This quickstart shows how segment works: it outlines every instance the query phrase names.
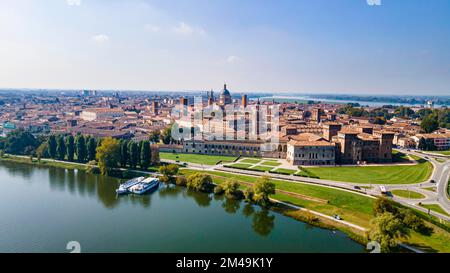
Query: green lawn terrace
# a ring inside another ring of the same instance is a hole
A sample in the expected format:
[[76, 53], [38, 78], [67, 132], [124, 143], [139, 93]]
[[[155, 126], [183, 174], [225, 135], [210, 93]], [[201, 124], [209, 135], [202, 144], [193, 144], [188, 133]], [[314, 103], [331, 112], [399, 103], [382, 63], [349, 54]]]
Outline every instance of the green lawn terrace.
[[348, 182], [362, 184], [414, 184], [424, 182], [430, 178], [433, 167], [431, 163], [424, 159], [413, 155], [409, 156], [398, 151], [394, 151], [394, 164], [357, 166], [313, 167], [293, 166], [286, 162], [286, 160], [280, 159], [250, 158], [242, 158], [233, 163], [225, 164], [226, 167], [252, 171], [264, 172], [276, 174], [292, 175], [320, 179], [342, 182]]
[[223, 156], [210, 155], [194, 154], [172, 153], [164, 152], [160, 152], [160, 158], [164, 160], [170, 160], [178, 162], [185, 163], [183, 162], [190, 163], [208, 165], [216, 165], [220, 163], [220, 162], [224, 163], [228, 163], [233, 162], [237, 159], [237, 157]]
[[364, 184], [414, 184], [424, 182], [428, 180], [432, 173], [433, 167], [431, 163], [424, 159], [413, 158], [417, 160], [417, 164], [400, 165], [362, 166], [351, 166], [329, 167], [310, 167], [304, 168], [309, 173], [321, 179], [336, 181], [357, 183]]
[[242, 158], [231, 164], [225, 164], [226, 167], [245, 170], [263, 172], [291, 175], [295, 174], [299, 172], [298, 168], [287, 163], [286, 160], [281, 159], [265, 158]]

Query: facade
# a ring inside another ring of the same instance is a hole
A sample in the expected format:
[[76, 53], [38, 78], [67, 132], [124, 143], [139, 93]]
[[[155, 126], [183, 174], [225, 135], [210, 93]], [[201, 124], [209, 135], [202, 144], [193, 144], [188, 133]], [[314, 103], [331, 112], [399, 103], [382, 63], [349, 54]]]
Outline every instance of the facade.
[[123, 117], [125, 115], [123, 110], [122, 109], [114, 108], [92, 108], [90, 109], [85, 109], [81, 114], [81, 118], [86, 121], [92, 121], [102, 119], [110, 119]]
[[437, 133], [433, 134], [420, 134], [413, 137], [416, 143], [416, 147], [417, 147], [421, 138], [423, 138], [428, 141], [433, 141], [434, 145], [435, 146], [437, 150], [449, 150], [450, 148], [450, 133]]
[[333, 139], [337, 144], [337, 148], [338, 152], [337, 161], [342, 164], [357, 164], [362, 162], [373, 163], [392, 162], [392, 145], [394, 134], [390, 132], [381, 132], [370, 134], [355, 130], [342, 130]]

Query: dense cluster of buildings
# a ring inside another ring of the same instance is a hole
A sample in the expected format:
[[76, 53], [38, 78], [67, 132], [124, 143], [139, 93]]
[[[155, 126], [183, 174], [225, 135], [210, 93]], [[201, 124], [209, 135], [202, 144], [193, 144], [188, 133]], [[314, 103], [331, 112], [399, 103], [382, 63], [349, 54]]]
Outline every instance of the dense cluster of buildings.
[[443, 129], [431, 134], [422, 134], [418, 121], [394, 117], [382, 125], [374, 124], [372, 117], [356, 117], [337, 113], [342, 104], [317, 103], [277, 102], [273, 100], [249, 99], [247, 95], [233, 96], [225, 84], [217, 96], [212, 89], [198, 101], [190, 97], [167, 95], [155, 95], [151, 97], [143, 95], [124, 96], [118, 93], [107, 95], [91, 91], [83, 91], [77, 94], [37, 95], [19, 95], [0, 98], [0, 131], [4, 135], [11, 131], [22, 128], [36, 134], [67, 133], [138, 140], [145, 140], [150, 138], [151, 133], [162, 130], [175, 123], [172, 131], [175, 141], [170, 145], [161, 145], [161, 149], [178, 152], [219, 155], [282, 158], [294, 165], [324, 165], [376, 163], [391, 162], [393, 145], [408, 148], [417, 148], [421, 139], [432, 141], [438, 150], [448, 150], [450, 146], [450, 131]]

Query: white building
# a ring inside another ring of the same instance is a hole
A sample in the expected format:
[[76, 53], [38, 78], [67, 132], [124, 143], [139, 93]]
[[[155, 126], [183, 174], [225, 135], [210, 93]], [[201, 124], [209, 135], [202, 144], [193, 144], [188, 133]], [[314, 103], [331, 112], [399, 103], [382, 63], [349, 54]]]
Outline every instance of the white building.
[[92, 108], [90, 109], [86, 109], [81, 113], [81, 117], [83, 120], [90, 121], [105, 119], [110, 119], [123, 117], [125, 112], [121, 109], [115, 108]]

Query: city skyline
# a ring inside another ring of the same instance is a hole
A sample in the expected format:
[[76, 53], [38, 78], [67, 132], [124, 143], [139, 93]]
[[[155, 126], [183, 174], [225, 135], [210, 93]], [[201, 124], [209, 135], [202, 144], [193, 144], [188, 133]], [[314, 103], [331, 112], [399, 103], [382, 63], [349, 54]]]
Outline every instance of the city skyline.
[[188, 1], [149, 1], [137, 0], [125, 1], [75, 0], [36, 1], [20, 0], [16, 1], [2, 1], [0, 8], [0, 88], [125, 90], [150, 91], [154, 90], [179, 91], [219, 89], [223, 82], [229, 82], [232, 92], [314, 93], [438, 95], [448, 94], [450, 83], [450, 38], [447, 34], [450, 29], [449, 2], [412, 0], [407, 2], [383, 1], [381, 6], [369, 6], [365, 0], [348, 2], [332, 1], [280, 1], [261, 4], [256, 1], [196, 1], [195, 5]]

